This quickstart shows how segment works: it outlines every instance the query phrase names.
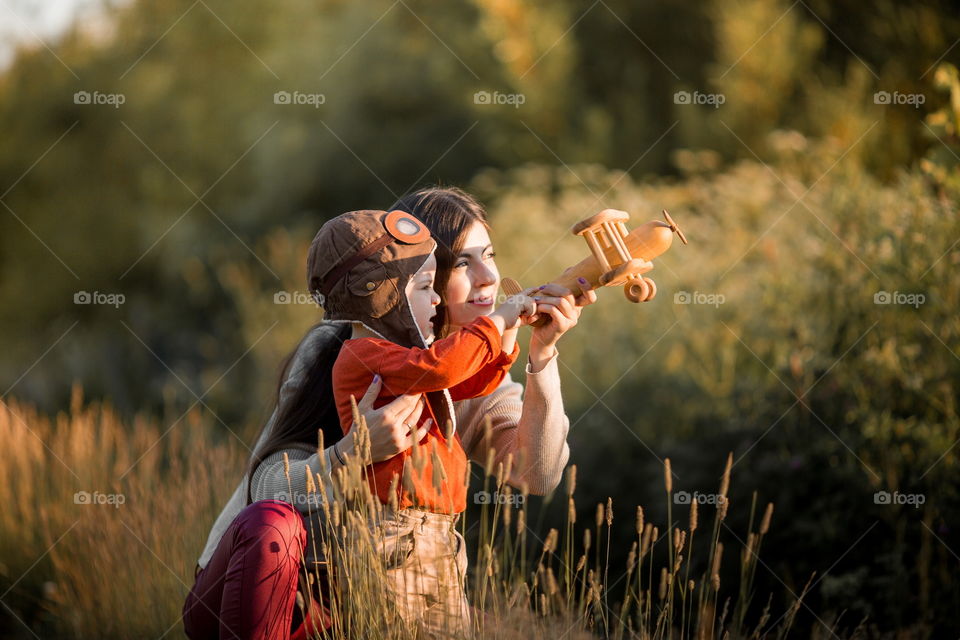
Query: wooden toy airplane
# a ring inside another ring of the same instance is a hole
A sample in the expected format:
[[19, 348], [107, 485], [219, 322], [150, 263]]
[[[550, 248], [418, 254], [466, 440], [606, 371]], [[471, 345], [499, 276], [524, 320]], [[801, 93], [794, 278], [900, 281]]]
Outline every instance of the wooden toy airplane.
[[[671, 247], [674, 231], [685, 245], [688, 240], [665, 209], [663, 213], [666, 222], [653, 220], [628, 232], [626, 226], [629, 216], [627, 212], [611, 209], [606, 209], [574, 225], [571, 230], [575, 235], [584, 237], [592, 255], [565, 270], [560, 276], [549, 281], [567, 288], [576, 296], [583, 292], [578, 279], [585, 278], [592, 288], [624, 285], [624, 293], [627, 299], [635, 303], [649, 301], [656, 295], [657, 287], [653, 280], [642, 275], [653, 269], [652, 261]], [[522, 291], [521, 285], [511, 278], [503, 278], [502, 285], [507, 295], [514, 295]], [[550, 320], [548, 316], [543, 316], [534, 324], [538, 326]]]

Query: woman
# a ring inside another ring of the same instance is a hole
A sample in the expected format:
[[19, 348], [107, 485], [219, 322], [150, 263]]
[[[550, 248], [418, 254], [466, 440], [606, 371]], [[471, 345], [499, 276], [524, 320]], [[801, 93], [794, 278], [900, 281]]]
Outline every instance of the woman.
[[[184, 626], [189, 637], [287, 637], [293, 621], [300, 565], [312, 560], [303, 517], [291, 504], [307, 512], [304, 464], [318, 474], [338, 467], [355, 452], [353, 430], [343, 437], [332, 396], [331, 369], [341, 343], [349, 337], [349, 328], [321, 323], [308, 333], [284, 367], [275, 410], [259, 438], [245, 478], [214, 525], [198, 564], [194, 586], [184, 606]], [[589, 290], [577, 299], [560, 286], [537, 287], [538, 313], [549, 315], [551, 322], [532, 330], [527, 366], [527, 390], [507, 376], [492, 395], [455, 403], [456, 428], [465, 452], [475, 463], [486, 464], [489, 448], [495, 448], [494, 468], [512, 454], [514, 462], [508, 484], [542, 496], [557, 487], [570, 453], [565, 439], [570, 424], [563, 411], [557, 363], [556, 341], [578, 322], [581, 307], [596, 301], [596, 294]], [[437, 308], [435, 334], [442, 337], [491, 311], [500, 284], [484, 210], [471, 196], [455, 188], [430, 188], [406, 196], [391, 207], [409, 212], [423, 220], [438, 244], [436, 290], [442, 300]], [[426, 424], [414, 433], [405, 425], [418, 423], [422, 408], [415, 397], [401, 397], [376, 411], [371, 408], [381, 386], [375, 381], [359, 404], [370, 428], [370, 463], [388, 459], [422, 439], [430, 425]], [[462, 572], [466, 567], [466, 549], [458, 533], [448, 541], [447, 551]], [[320, 456], [316, 451], [316, 429], [322, 430], [326, 447]], [[286, 474], [285, 453], [291, 467], [302, 472]], [[485, 438], [485, 417], [492, 423], [489, 436]]]

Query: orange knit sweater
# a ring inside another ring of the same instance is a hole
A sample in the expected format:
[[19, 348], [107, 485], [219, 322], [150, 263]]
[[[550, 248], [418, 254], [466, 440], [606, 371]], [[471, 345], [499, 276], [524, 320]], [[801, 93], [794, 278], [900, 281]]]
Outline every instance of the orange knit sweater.
[[[447, 338], [437, 340], [428, 348], [407, 348], [386, 340], [373, 338], [350, 339], [344, 343], [333, 369], [333, 388], [342, 428], [346, 434], [353, 423], [350, 395], [360, 399], [376, 374], [380, 375], [384, 387], [373, 408], [380, 408], [400, 395], [422, 393], [425, 406], [418, 425], [433, 417], [434, 423], [419, 444], [425, 456], [425, 465], [420, 473], [412, 463], [413, 448], [408, 449], [387, 460], [369, 465], [366, 470], [371, 490], [384, 504], [389, 504], [389, 489], [394, 475], [398, 476], [396, 492], [399, 508], [414, 507], [438, 513], [460, 513], [466, 509], [467, 478], [466, 473], [467, 459], [455, 428], [452, 443], [444, 435], [445, 425], [439, 424], [427, 393], [448, 390], [451, 401], [488, 395], [496, 389], [519, 354], [518, 345], [509, 355], [501, 351], [501, 336], [494, 322], [482, 315]], [[404, 466], [408, 464], [414, 490], [410, 492], [403, 485]], [[435, 471], [444, 479], [437, 490], [434, 481], [436, 459], [443, 467]]]

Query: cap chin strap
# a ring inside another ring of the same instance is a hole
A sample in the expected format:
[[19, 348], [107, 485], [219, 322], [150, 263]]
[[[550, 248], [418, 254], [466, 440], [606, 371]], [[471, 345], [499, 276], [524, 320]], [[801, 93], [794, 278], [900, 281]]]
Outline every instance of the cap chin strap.
[[353, 268], [384, 247], [395, 240], [390, 234], [385, 233], [379, 237], [358, 250], [355, 254], [340, 264], [324, 278], [319, 290], [324, 297], [328, 296], [334, 285]]

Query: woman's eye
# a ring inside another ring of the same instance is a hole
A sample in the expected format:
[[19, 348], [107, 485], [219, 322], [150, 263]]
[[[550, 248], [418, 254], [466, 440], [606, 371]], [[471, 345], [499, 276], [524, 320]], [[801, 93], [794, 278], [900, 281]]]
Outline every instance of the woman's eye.
[[460, 268], [465, 267], [469, 264], [465, 261], [460, 261], [462, 262], [458, 262], [455, 266], [455, 268]]
[[486, 257], [486, 259], [491, 259], [496, 256], [496, 252], [491, 251]]

